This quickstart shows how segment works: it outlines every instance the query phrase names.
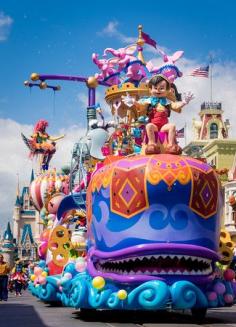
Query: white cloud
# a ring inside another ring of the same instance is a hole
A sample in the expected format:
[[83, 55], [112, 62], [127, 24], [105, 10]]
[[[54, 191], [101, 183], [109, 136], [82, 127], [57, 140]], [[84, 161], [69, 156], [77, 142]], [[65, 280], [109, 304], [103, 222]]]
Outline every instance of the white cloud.
[[4, 12], [0, 12], [0, 42], [3, 41], [5, 41], [8, 37], [12, 23], [13, 23], [13, 19], [9, 16], [7, 16]]
[[[27, 137], [32, 134], [33, 126], [31, 125], [22, 125], [10, 119], [0, 119], [0, 133], [2, 136], [0, 139], [0, 147], [1, 151], [0, 162], [0, 178], [1, 182], [0, 193], [0, 223], [1, 235], [2, 233], [2, 228], [5, 228], [7, 221], [12, 220], [13, 208], [16, 197], [17, 177], [17, 172], [19, 175], [20, 185], [21, 189], [24, 186], [29, 184], [32, 168], [36, 168], [36, 162], [29, 159], [28, 155], [29, 152], [21, 137], [21, 132]], [[71, 155], [74, 143], [85, 133], [85, 129], [79, 125], [74, 125], [65, 130], [66, 129], [60, 129], [57, 133], [58, 135], [62, 134], [66, 134], [65, 138], [57, 142], [57, 151], [51, 162], [51, 167], [60, 168], [64, 165], [70, 165]]]
[[98, 35], [106, 37], [114, 37], [121, 41], [123, 43], [127, 44], [131, 44], [136, 42], [137, 38], [127, 36], [120, 32], [119, 31], [117, 27], [119, 26], [119, 22], [115, 21], [110, 21], [105, 27], [103, 30], [97, 33]]

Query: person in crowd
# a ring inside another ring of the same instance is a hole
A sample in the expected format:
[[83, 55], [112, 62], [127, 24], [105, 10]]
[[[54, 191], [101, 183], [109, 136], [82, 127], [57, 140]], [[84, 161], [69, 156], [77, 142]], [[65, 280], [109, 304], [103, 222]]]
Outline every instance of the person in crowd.
[[21, 296], [22, 294], [22, 289], [26, 283], [27, 278], [26, 278], [25, 274], [25, 270], [22, 263], [19, 259], [16, 259], [14, 268], [13, 269], [10, 278], [11, 282], [13, 282], [15, 289], [15, 295], [17, 296]]
[[7, 262], [4, 261], [4, 258], [2, 254], [0, 254], [0, 301], [7, 301], [8, 299], [8, 275], [10, 271], [10, 268]]

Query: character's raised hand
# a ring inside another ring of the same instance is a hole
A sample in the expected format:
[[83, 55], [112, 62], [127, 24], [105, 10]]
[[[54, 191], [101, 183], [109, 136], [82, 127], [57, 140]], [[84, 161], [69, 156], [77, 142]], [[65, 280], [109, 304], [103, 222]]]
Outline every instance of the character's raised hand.
[[187, 104], [192, 100], [194, 99], [194, 94], [190, 92], [186, 93], [184, 93], [184, 98], [183, 102], [186, 104]]
[[127, 92], [126, 95], [127, 96], [121, 96], [122, 100], [122, 102], [125, 102], [123, 103], [129, 107], [132, 107], [133, 106], [135, 102], [135, 98], [130, 96]]

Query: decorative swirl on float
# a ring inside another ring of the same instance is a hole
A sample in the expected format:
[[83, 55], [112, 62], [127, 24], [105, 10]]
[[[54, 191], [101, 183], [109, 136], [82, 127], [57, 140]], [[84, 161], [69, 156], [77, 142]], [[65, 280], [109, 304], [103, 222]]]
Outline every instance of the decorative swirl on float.
[[170, 296], [169, 288], [167, 284], [166, 283], [161, 281], [156, 280], [154, 281], [149, 281], [142, 284], [130, 292], [128, 296], [128, 305], [131, 307], [136, 308], [153, 309], [153, 308], [157, 309], [166, 307], [167, 301], [169, 300]]
[[197, 286], [192, 283], [188, 281], [178, 281], [173, 284], [170, 288], [171, 295], [172, 299], [172, 305], [174, 309], [189, 309], [195, 307], [208, 307], [208, 302], [206, 297], [203, 293]]
[[117, 292], [113, 292], [109, 297], [107, 301], [107, 304], [109, 308], [114, 309], [118, 309], [122, 308], [122, 303], [120, 302], [124, 302], [120, 300], [117, 295]]
[[90, 284], [89, 287], [88, 301], [90, 305], [94, 308], [98, 308], [106, 306], [107, 299], [108, 299], [110, 295], [113, 291], [112, 289], [105, 289], [101, 291], [96, 289]]
[[81, 279], [76, 279], [74, 282], [70, 292], [70, 306], [71, 306], [77, 309], [78, 308], [82, 307], [87, 306], [87, 304], [88, 282], [84, 279], [86, 278], [79, 278]]
[[49, 283], [45, 283], [47, 284], [41, 285], [38, 296], [39, 296], [40, 299], [46, 302], [57, 301], [61, 300], [60, 299], [60, 295], [57, 291], [57, 288], [56, 288], [52, 285]]

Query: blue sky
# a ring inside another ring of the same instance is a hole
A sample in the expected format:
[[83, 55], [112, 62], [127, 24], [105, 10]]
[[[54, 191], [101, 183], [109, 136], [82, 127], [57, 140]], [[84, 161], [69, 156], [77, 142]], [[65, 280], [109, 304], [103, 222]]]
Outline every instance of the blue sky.
[[76, 97], [77, 91], [84, 88], [75, 83], [61, 83], [62, 91], [56, 95], [55, 104], [55, 112], [53, 116], [53, 92], [44, 92], [34, 89], [31, 93], [23, 87], [23, 82], [33, 72], [67, 74], [88, 76], [96, 72], [96, 68], [90, 58], [93, 51], [101, 53], [105, 47], [111, 46], [117, 48], [124, 45], [118, 35], [111, 37], [99, 34], [110, 21], [117, 22], [116, 27], [122, 35], [136, 37], [138, 24], [142, 23], [145, 31], [151, 35], [160, 45], [167, 46], [170, 50], [184, 49], [187, 57], [191, 59], [197, 58], [204, 63], [210, 51], [214, 52], [218, 61], [234, 60], [236, 56], [235, 29], [235, 10], [236, 5], [234, 1], [227, 1], [227, 6], [223, 6], [221, 1], [148, 1], [148, 7], [136, 1], [120, 1], [115, 4], [113, 1], [83, 1], [10, 1], [0, 1], [0, 11], [13, 20], [6, 40], [0, 43], [0, 65], [1, 69], [0, 80], [0, 117], [13, 119], [21, 123], [26, 123], [30, 124], [39, 118], [44, 117], [53, 120], [53, 129], [65, 123], [68, 127], [74, 120], [83, 118], [83, 114]]
[[[159, 45], [167, 49], [171, 53], [177, 50], [185, 50], [185, 55], [181, 64], [185, 74], [197, 66], [206, 64], [209, 53], [213, 53], [215, 58], [214, 74], [214, 99], [223, 102], [226, 117], [232, 120], [232, 135], [236, 137], [236, 122], [233, 106], [236, 93], [236, 26], [235, 22], [236, 2], [231, 0], [225, 2], [205, 0], [191, 1], [187, 0], [169, 1], [150, 0], [145, 2], [135, 1], [76, 1], [52, 0], [48, 1], [8, 0], [0, 0], [0, 131], [1, 135], [0, 146], [1, 155], [0, 164], [0, 226], [12, 217], [12, 206], [15, 200], [16, 174], [19, 173], [21, 186], [29, 181], [31, 166], [27, 157], [27, 151], [20, 137], [20, 132], [30, 135], [34, 123], [41, 118], [48, 119], [50, 126], [49, 132], [55, 135], [62, 131], [67, 133], [67, 138], [58, 145], [59, 149], [55, 156], [55, 166], [70, 162], [70, 152], [74, 142], [83, 133], [86, 122], [86, 87], [80, 83], [59, 82], [63, 89], [55, 94], [50, 90], [29, 89], [24, 87], [23, 82], [34, 72], [50, 74], [62, 74], [88, 76], [95, 74], [97, 70], [91, 59], [91, 54], [95, 52], [101, 55], [106, 47], [120, 48], [127, 45], [130, 37], [137, 38], [137, 25], [142, 24], [146, 33], [156, 40]], [[187, 115], [173, 116], [179, 128], [183, 127], [184, 122], [188, 123], [188, 141], [191, 137], [191, 119], [198, 114], [201, 101], [209, 100], [209, 80], [182, 78], [178, 85], [181, 91], [194, 91], [195, 99], [189, 107]], [[155, 59], [159, 56], [148, 47], [144, 59]], [[104, 88], [98, 89], [99, 101], [102, 99]]]

